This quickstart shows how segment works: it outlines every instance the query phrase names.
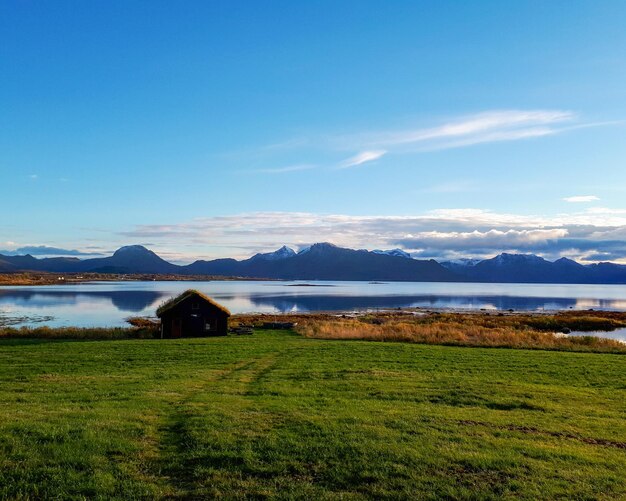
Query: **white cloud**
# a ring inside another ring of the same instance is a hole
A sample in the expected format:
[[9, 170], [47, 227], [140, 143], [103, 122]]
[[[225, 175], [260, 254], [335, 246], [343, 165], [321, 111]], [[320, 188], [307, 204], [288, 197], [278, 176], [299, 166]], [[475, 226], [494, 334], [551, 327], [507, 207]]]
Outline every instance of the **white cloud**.
[[594, 207], [592, 208], [588, 208], [586, 212], [590, 214], [609, 216], [610, 215], [621, 215], [626, 214], [626, 209], [615, 209], [603, 207]]
[[600, 198], [594, 195], [582, 195], [580, 196], [575, 196], [565, 197], [563, 200], [570, 203], [587, 203], [600, 200]]
[[28, 177], [32, 180], [36, 180], [40, 177], [36, 174], [30, 174]]
[[456, 232], [449, 232], [431, 231], [408, 235], [401, 240], [402, 244], [410, 250], [427, 249], [434, 249], [462, 251], [472, 249], [514, 249], [521, 250], [535, 247], [539, 244], [544, 244], [550, 241], [564, 238], [568, 236], [568, 230], [564, 228], [555, 228], [551, 229], [517, 230], [511, 229], [503, 231], [494, 229], [486, 231]]
[[339, 168], [347, 168], [356, 166], [379, 159], [388, 152], [385, 150], [373, 150], [371, 151], [364, 151], [352, 157], [345, 160], [340, 164]]

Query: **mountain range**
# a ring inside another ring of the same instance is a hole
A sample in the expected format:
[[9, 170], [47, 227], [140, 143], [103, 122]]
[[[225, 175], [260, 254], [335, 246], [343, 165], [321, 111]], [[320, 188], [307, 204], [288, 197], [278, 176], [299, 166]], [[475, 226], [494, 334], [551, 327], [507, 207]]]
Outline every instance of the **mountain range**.
[[460, 279], [457, 275], [433, 260], [417, 260], [390, 254], [340, 248], [328, 243], [317, 243], [297, 253], [288, 247], [283, 247], [274, 252], [255, 255], [246, 260], [218, 259], [209, 261], [199, 260], [184, 266], [169, 263], [145, 247], [136, 245], [119, 248], [111, 257], [86, 259], [60, 257], [37, 259], [30, 255], [20, 256], [0, 255], [0, 272], [37, 271], [64, 273], [76, 272], [173, 274], [230, 276], [256, 278], [324, 280], [386, 280], [409, 281], [454, 281]]
[[626, 284], [626, 266], [608, 262], [584, 265], [567, 258], [561, 258], [553, 262], [532, 254], [515, 254], [503, 253], [493, 258], [484, 260], [465, 260], [454, 262], [441, 262], [442, 266], [453, 272], [462, 276], [468, 281], [502, 283], [548, 283], [581, 284], [585, 283], [606, 284]]
[[84, 273], [88, 272], [125, 274], [130, 273], [227, 276], [295, 280], [376, 280], [401, 281], [533, 283], [589, 283], [626, 284], [626, 266], [612, 263], [603, 263], [584, 265], [565, 257], [553, 262], [534, 255], [504, 253], [490, 259], [482, 260], [438, 261], [413, 259], [409, 254], [399, 249], [366, 251], [343, 248], [327, 243], [318, 243], [297, 252], [285, 246], [273, 252], [257, 254], [248, 259], [240, 260], [231, 259], [199, 260], [187, 265], [171, 264], [143, 246], [133, 245], [120, 248], [112, 256], [100, 258], [79, 259], [75, 257], [36, 258], [30, 255], [11, 256], [0, 254], [0, 272], [35, 271], [61, 273]]

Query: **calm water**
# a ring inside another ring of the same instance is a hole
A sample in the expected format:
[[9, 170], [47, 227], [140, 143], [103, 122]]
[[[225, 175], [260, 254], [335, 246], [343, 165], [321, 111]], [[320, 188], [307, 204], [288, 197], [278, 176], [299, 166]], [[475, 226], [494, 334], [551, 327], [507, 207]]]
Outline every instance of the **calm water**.
[[0, 287], [0, 319], [23, 317], [17, 325], [31, 324], [35, 320], [43, 320], [39, 325], [62, 326], [123, 326], [125, 317], [138, 315], [145, 316], [153, 315], [157, 306], [166, 299], [189, 288], [195, 288], [211, 296], [234, 312], [300, 312], [326, 310], [355, 310], [406, 307], [446, 308], [535, 311], [539, 310], [596, 309], [626, 310], [626, 286], [596, 285], [425, 283], [309, 282], [215, 281], [211, 282], [124, 282], [92, 283], [64, 286]]

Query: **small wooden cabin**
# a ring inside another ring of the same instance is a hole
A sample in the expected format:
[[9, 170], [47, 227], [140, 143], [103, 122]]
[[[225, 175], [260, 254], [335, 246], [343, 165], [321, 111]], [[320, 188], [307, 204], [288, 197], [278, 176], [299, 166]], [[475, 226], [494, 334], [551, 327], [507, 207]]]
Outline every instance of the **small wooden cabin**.
[[161, 319], [161, 338], [167, 338], [221, 336], [227, 335], [228, 327], [229, 310], [198, 291], [194, 290], [188, 290], [178, 296], [171, 299], [159, 307], [156, 312], [157, 316]]

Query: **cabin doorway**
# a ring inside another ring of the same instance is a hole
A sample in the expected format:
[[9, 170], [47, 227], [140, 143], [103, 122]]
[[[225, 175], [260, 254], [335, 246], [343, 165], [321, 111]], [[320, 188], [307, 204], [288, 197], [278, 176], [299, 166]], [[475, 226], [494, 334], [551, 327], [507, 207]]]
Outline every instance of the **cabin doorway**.
[[172, 321], [172, 334], [171, 334], [173, 338], [178, 338], [182, 337], [182, 319], [180, 318], [174, 318]]
[[196, 314], [192, 314], [188, 321], [189, 326], [188, 331], [188, 335], [199, 336], [203, 335], [203, 331], [204, 321], [200, 315]]

